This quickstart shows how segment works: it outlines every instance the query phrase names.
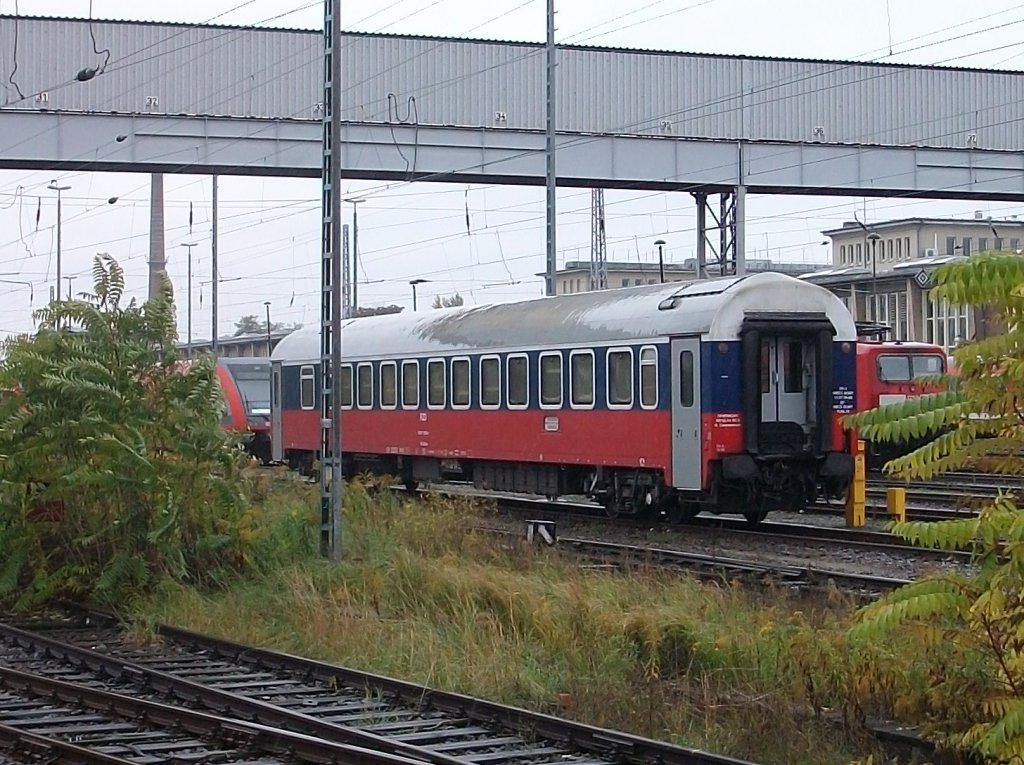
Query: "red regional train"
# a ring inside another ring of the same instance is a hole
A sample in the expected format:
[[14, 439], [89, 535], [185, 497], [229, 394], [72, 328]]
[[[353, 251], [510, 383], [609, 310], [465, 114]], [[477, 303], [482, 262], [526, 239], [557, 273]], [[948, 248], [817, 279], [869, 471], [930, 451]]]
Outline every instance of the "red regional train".
[[[772, 509], [801, 507], [818, 495], [841, 496], [849, 485], [853, 463], [839, 418], [854, 409], [856, 398], [856, 328], [845, 306], [827, 289], [780, 274], [761, 273], [685, 284], [668, 284], [557, 296], [514, 303], [347, 320], [343, 325], [341, 393], [345, 475], [366, 471], [397, 475], [408, 484], [446, 480], [472, 481], [476, 487], [551, 496], [584, 494], [602, 503], [610, 515], [663, 511], [671, 520], [682, 520], [699, 512], [740, 513], [756, 524]], [[274, 458], [309, 470], [318, 456], [321, 436], [319, 331], [302, 329], [281, 340], [272, 357], [272, 422]]]
[[223, 357], [217, 360], [216, 373], [225, 400], [225, 413], [222, 421], [225, 428], [231, 431], [247, 432], [251, 435], [244, 444], [246, 451], [267, 464], [271, 457], [270, 430], [270, 360], [266, 358], [232, 357]]
[[[860, 340], [857, 349], [857, 411], [864, 411], [895, 403], [933, 391], [936, 385], [927, 381], [947, 372], [947, 358], [943, 347], [926, 343], [891, 341], [868, 341]], [[874, 469], [880, 468], [888, 461], [921, 444], [867, 442], [866, 454], [868, 466]]]

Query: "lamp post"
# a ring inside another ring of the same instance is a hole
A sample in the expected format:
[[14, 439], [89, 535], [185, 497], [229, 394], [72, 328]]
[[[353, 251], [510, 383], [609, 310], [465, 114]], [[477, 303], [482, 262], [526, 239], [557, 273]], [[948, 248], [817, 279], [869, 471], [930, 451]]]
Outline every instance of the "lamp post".
[[660, 283], [665, 283], [663, 255], [663, 248], [665, 244], [665, 240], [659, 239], [654, 242], [658, 249]]
[[62, 275], [62, 191], [71, 189], [70, 185], [58, 185], [56, 180], [51, 180], [47, 187], [50, 190], [57, 192], [57, 230], [56, 253], [56, 280], [55, 297], [58, 301], [60, 297], [60, 283]]
[[871, 266], [872, 270], [871, 289], [871, 299], [872, 313], [871, 320], [877, 321], [877, 272], [875, 252], [876, 243], [881, 237], [877, 232], [868, 228], [857, 216], [856, 210], [854, 212], [854, 219], [866, 235], [865, 250], [867, 249], [867, 241], [871, 242]]
[[266, 312], [266, 327], [267, 349], [267, 353], [268, 359], [271, 355], [272, 350], [271, 345], [271, 315], [270, 311], [271, 305], [271, 301], [265, 301], [264, 304]]
[[197, 246], [197, 243], [190, 243], [182, 243], [181, 246], [187, 248], [188, 252], [187, 265], [187, 349], [188, 357], [192, 359], [192, 258], [191, 253], [193, 247]]
[[877, 282], [876, 253], [876, 243], [881, 237], [877, 232], [871, 231], [868, 235], [871, 245], [872, 277], [872, 320], [878, 322], [878, 305]]
[[67, 292], [69, 301], [72, 300], [72, 283], [76, 277], [74, 276], [66, 276], [62, 278], [68, 282], [68, 290]]
[[417, 297], [416, 286], [419, 284], [426, 283], [430, 280], [419, 278], [408, 281], [412, 288], [413, 307], [413, 311], [416, 312], [417, 308]]
[[[34, 300], [34, 288], [32, 283], [28, 281], [16, 280], [0, 279], [0, 283], [25, 286], [29, 288], [30, 294], [30, 304], [32, 304]], [[15, 274], [3, 274], [6, 275], [17, 275]]]
[[353, 205], [353, 221], [352, 225], [353, 229], [352, 246], [352, 283], [351, 287], [352, 305], [353, 315], [358, 308], [358, 294], [357, 290], [358, 278], [358, 236], [357, 213], [358, 205], [366, 201], [364, 198], [347, 198], [345, 201]]

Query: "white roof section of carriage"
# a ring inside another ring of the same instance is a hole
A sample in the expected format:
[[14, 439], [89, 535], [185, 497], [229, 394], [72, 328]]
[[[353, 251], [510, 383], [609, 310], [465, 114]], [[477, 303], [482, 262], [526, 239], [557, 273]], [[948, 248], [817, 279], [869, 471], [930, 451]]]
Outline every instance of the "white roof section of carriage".
[[[707, 340], [737, 340], [746, 313], [823, 313], [833, 325], [836, 340], [855, 340], [857, 336], [853, 319], [839, 298], [825, 288], [779, 273], [759, 273], [743, 276], [692, 282], [682, 286], [677, 283], [571, 294], [511, 303], [444, 309], [345, 320], [342, 325], [342, 351], [346, 360], [477, 352], [524, 348], [595, 346], [637, 342], [650, 338], [699, 334]], [[272, 359], [288, 363], [317, 363], [321, 356], [319, 329], [311, 328], [294, 332], [277, 344]]]

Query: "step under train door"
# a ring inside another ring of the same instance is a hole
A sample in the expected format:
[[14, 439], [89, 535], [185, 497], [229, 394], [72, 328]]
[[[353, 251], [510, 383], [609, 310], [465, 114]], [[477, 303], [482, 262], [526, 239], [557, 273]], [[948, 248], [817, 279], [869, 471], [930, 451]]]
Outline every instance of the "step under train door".
[[672, 414], [672, 485], [678, 489], [697, 491], [702, 488], [701, 414], [700, 387], [700, 338], [672, 338], [670, 351]]
[[280, 361], [273, 361], [271, 365], [271, 457], [273, 462], [282, 462], [284, 457], [282, 434], [282, 366]]

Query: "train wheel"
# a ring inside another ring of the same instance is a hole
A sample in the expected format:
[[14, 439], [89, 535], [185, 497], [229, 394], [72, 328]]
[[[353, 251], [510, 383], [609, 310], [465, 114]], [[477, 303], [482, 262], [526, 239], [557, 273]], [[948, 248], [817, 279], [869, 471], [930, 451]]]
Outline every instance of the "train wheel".
[[701, 509], [698, 503], [694, 502], [680, 500], [677, 496], [666, 503], [664, 510], [665, 518], [670, 524], [679, 525], [686, 523], [693, 519], [699, 514]]
[[762, 500], [756, 508], [745, 511], [743, 514], [745, 518], [750, 526], [757, 526], [767, 517], [768, 511], [767, 505]]

